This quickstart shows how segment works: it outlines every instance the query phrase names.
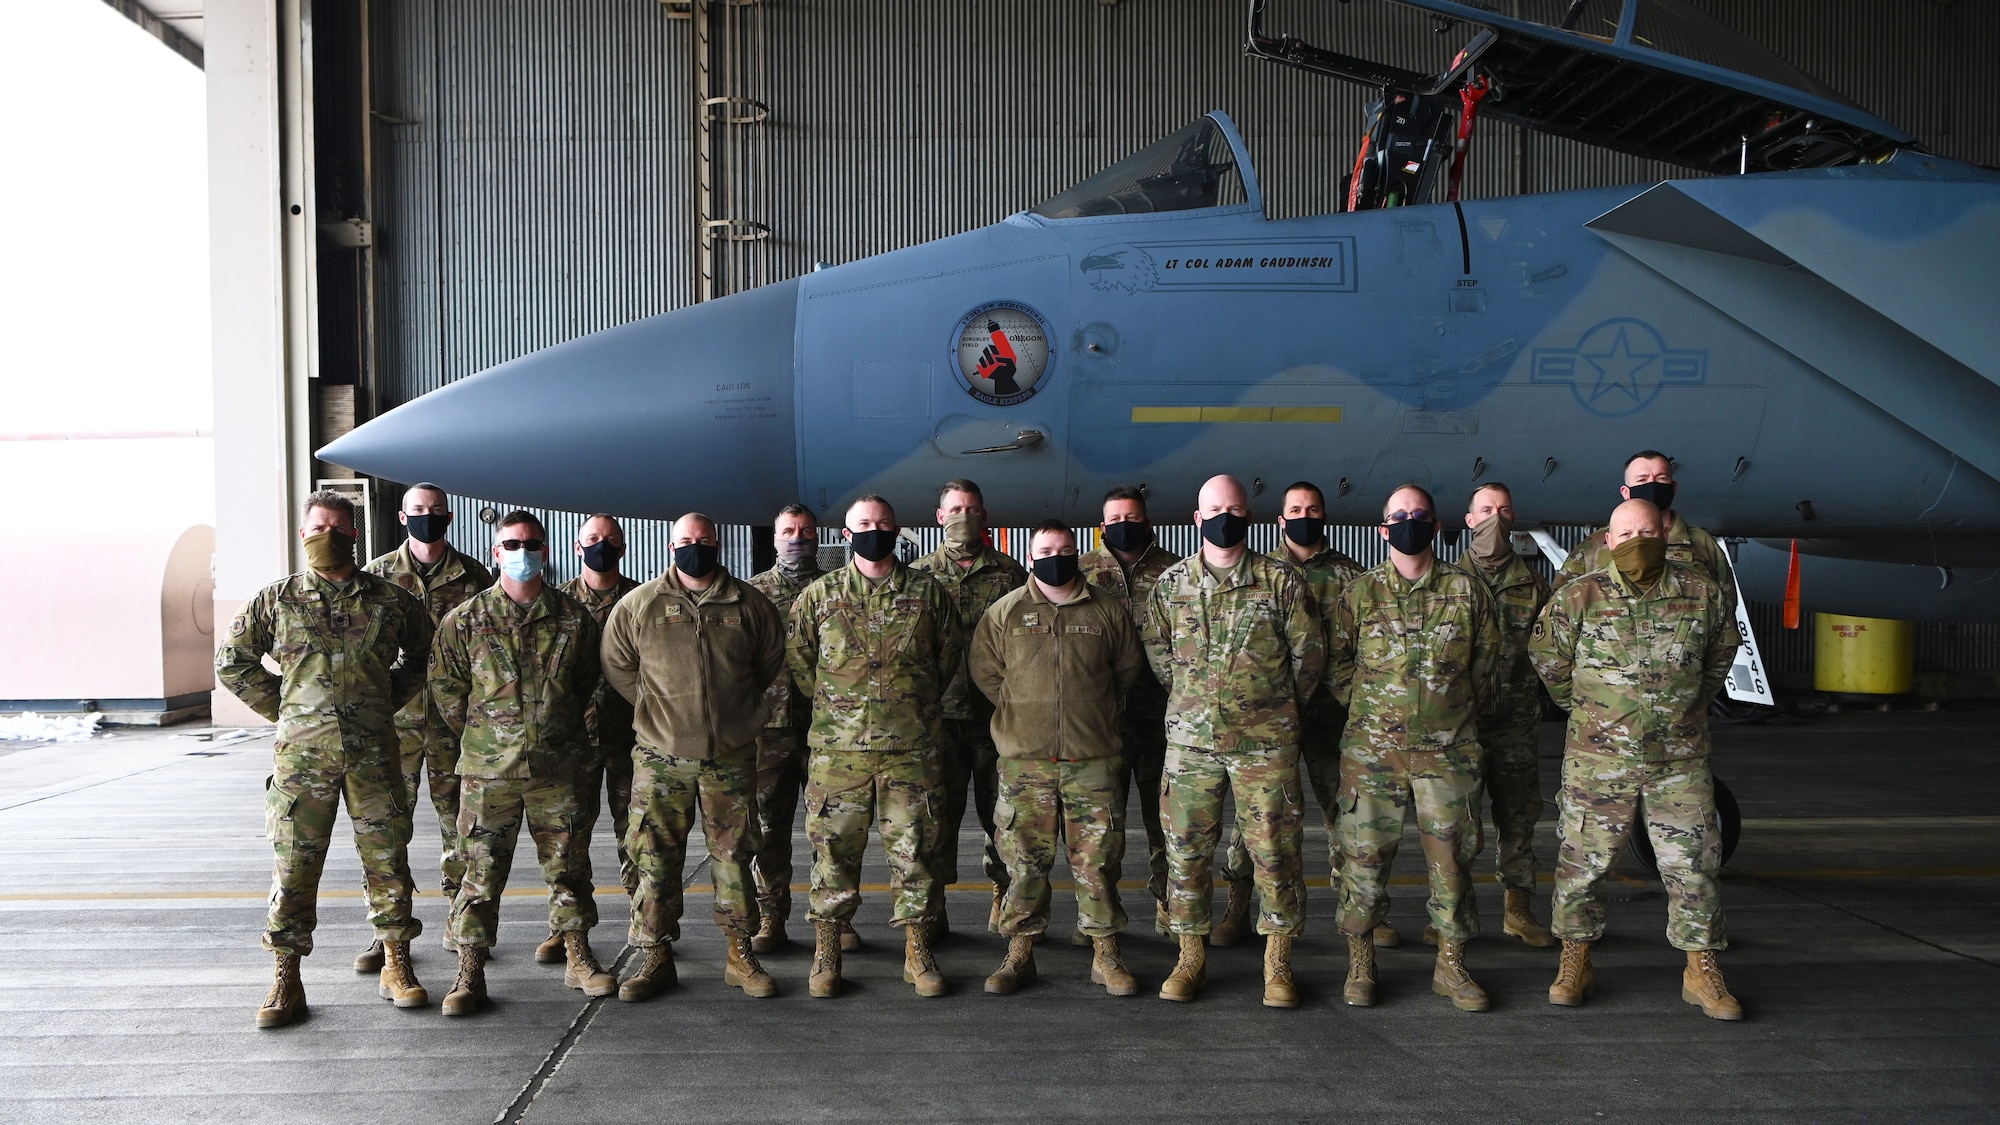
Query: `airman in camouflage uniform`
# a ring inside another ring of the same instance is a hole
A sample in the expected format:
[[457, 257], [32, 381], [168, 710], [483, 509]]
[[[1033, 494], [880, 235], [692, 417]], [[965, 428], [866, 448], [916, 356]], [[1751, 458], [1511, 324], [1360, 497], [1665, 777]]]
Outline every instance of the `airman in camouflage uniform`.
[[[1656, 504], [1668, 526], [1664, 535], [1668, 560], [1683, 565], [1698, 565], [1717, 581], [1732, 617], [1735, 613], [1738, 595], [1732, 568], [1725, 550], [1710, 532], [1687, 523], [1672, 507], [1677, 488], [1672, 458], [1655, 450], [1646, 450], [1628, 457], [1620, 493], [1627, 499], [1641, 499]], [[1554, 584], [1557, 589], [1583, 575], [1600, 571], [1612, 565], [1603, 529], [1597, 529], [1570, 555], [1559, 570]]]
[[[405, 492], [399, 517], [410, 533], [397, 548], [368, 562], [364, 569], [407, 590], [426, 606], [433, 627], [453, 608], [494, 583], [492, 570], [452, 546], [443, 538], [453, 517], [445, 494], [436, 484], [417, 483]], [[411, 809], [428, 773], [428, 791], [437, 816], [441, 842], [441, 890], [448, 904], [456, 897], [464, 868], [455, 827], [460, 803], [460, 784], [451, 771], [457, 748], [428, 723], [429, 703], [427, 691], [422, 691], [396, 715], [396, 726]], [[372, 947], [355, 960], [356, 971], [370, 971], [380, 963], [380, 948]]]
[[[584, 725], [590, 752], [575, 774], [579, 812], [574, 841], [582, 862], [584, 879], [595, 884], [589, 849], [602, 807], [609, 805], [621, 883], [629, 897], [636, 892], [637, 874], [626, 845], [633, 780], [633, 708], [601, 675], [584, 711]], [[584, 607], [601, 631], [616, 603], [641, 584], [619, 569], [626, 545], [622, 528], [613, 517], [601, 513], [590, 516], [580, 529], [574, 550], [583, 563], [583, 572], [562, 587], [562, 591]], [[563, 934], [554, 930], [534, 954], [538, 962], [553, 963], [566, 961]]]
[[439, 625], [430, 661], [429, 688], [435, 720], [460, 749], [452, 770], [462, 784], [458, 827], [465, 869], [459, 893], [452, 904], [451, 935], [460, 956], [459, 977], [444, 1004], [445, 1015], [469, 1015], [485, 1002], [484, 963], [497, 938], [500, 905], [522, 830], [531, 835], [548, 894], [549, 928], [562, 936], [568, 964], [564, 984], [596, 997], [617, 987], [589, 947], [588, 932], [598, 920], [578, 799], [577, 776], [594, 761], [583, 717], [599, 683], [599, 627], [588, 609], [546, 582], [547, 532], [537, 516], [516, 510], [495, 525], [495, 554], [503, 569], [499, 582], [448, 612]]
[[1482, 843], [1478, 804], [1484, 756], [1474, 719], [1489, 707], [1496, 691], [1501, 639], [1489, 595], [1482, 581], [1435, 557], [1432, 544], [1437, 524], [1435, 503], [1423, 488], [1405, 484], [1390, 495], [1381, 532], [1391, 546], [1388, 560], [1347, 584], [1331, 625], [1327, 685], [1349, 711], [1343, 738], [1339, 828], [1342, 850], [1341, 928], [1349, 936], [1348, 1004], [1367, 1007], [1375, 1002], [1373, 930], [1387, 913], [1387, 874], [1400, 844], [1407, 810], [1413, 803], [1429, 874], [1429, 913], [1440, 940], [1432, 987], [1462, 1010], [1484, 1011], [1489, 999], [1463, 967], [1463, 945], [1479, 931], [1471, 888], [1471, 865]]
[[[992, 705], [971, 686], [962, 664], [947, 683], [942, 702], [945, 739], [942, 750], [944, 808], [930, 868], [940, 891], [932, 932], [934, 941], [949, 930], [942, 890], [958, 881], [958, 833], [970, 795], [984, 838], [984, 871], [995, 887], [988, 923], [989, 931], [997, 930], [999, 908], [1009, 875], [994, 844], [997, 754], [990, 730]], [[910, 564], [944, 586], [956, 609], [962, 634], [968, 636], [990, 606], [1026, 581], [1026, 570], [1010, 556], [985, 544], [986, 518], [981, 491], [973, 481], [951, 480], [942, 487], [936, 515], [945, 537], [939, 549]]]
[[[1347, 582], [1362, 572], [1361, 564], [1331, 547], [1326, 535], [1323, 492], [1311, 482], [1299, 481], [1287, 487], [1281, 519], [1282, 547], [1270, 557], [1300, 569], [1311, 591], [1324, 628]], [[1345, 711], [1321, 682], [1301, 712], [1300, 758], [1320, 809], [1327, 834], [1332, 878], [1337, 889], [1341, 861], [1336, 823], [1340, 733], [1345, 721]], [[1223, 918], [1215, 923], [1209, 943], [1222, 948], [1237, 945], [1248, 934], [1252, 895], [1250, 864], [1240, 819], [1217, 872], [1228, 881], [1229, 899]], [[1379, 944], [1394, 944], [1400, 940], [1385, 923]]]
[[1191, 1001], [1206, 981], [1204, 935], [1210, 928], [1213, 854], [1223, 829], [1223, 798], [1232, 795], [1243, 821], [1261, 907], [1256, 929], [1266, 936], [1264, 1003], [1288, 1008], [1299, 1003], [1290, 968], [1290, 940], [1303, 930], [1302, 805], [1298, 772], [1300, 710], [1317, 686], [1325, 656], [1323, 628], [1310, 590], [1297, 569], [1247, 550], [1248, 496], [1238, 480], [1220, 475], [1203, 484], [1196, 513], [1205, 542], [1201, 552], [1164, 571], [1153, 591], [1142, 634], [1151, 666], [1169, 693], [1163, 813], [1167, 831], [1170, 927], [1180, 942], [1180, 958], [1161, 990], [1162, 999]]
[[1589, 945], [1603, 935], [1606, 909], [1600, 887], [1620, 845], [1643, 818], [1667, 893], [1669, 942], [1686, 953], [1682, 998], [1717, 1019], [1741, 1019], [1743, 1010], [1724, 983], [1715, 955], [1727, 945], [1718, 878], [1722, 844], [1709, 759], [1708, 707], [1724, 683], [1741, 636], [1720, 584], [1705, 568], [1673, 561], [1660, 537], [1661, 514], [1646, 500], [1621, 503], [1608, 526], [1611, 565], [1559, 588], [1537, 623], [1529, 654], [1555, 700], [1570, 710], [1559, 808], [1561, 835], [1551, 928], [1563, 941], [1562, 967], [1550, 992], [1551, 1003], [1579, 1006], [1595, 988]]
[[815, 924], [816, 948], [809, 989], [813, 996], [836, 996], [841, 986], [840, 923], [851, 920], [859, 901], [861, 863], [870, 823], [878, 823], [891, 874], [892, 924], [905, 928], [905, 978], [922, 996], [942, 995], [946, 987], [930, 951], [928, 928], [943, 894], [929, 868], [943, 803], [939, 745], [943, 737], [940, 700], [962, 657], [965, 643], [956, 608], [945, 586], [894, 558], [898, 526], [889, 503], [878, 496], [864, 496], [846, 514], [846, 535], [855, 552], [849, 565], [821, 577], [801, 592], [792, 610], [788, 651], [795, 687], [812, 701], [806, 793], [808, 834], [814, 848], [809, 915]]
[[[752, 950], [762, 953], [776, 950], [787, 941], [786, 924], [790, 916], [793, 873], [793, 827], [804, 782], [807, 728], [811, 718], [810, 699], [796, 690], [789, 668], [779, 674], [765, 695], [770, 717], [757, 742], [757, 799], [760, 845], [754, 864], [760, 921]], [[819, 577], [817, 522], [810, 509], [801, 504], [789, 504], [776, 515], [773, 535], [777, 558], [774, 566], [750, 578], [751, 584], [770, 599], [788, 625], [793, 604], [806, 586]]]
[[[276, 983], [258, 1015], [258, 1027], [283, 1026], [305, 1013], [305, 998], [297, 962], [312, 951], [318, 888], [340, 802], [345, 799], [363, 872], [370, 923], [386, 949], [380, 993], [401, 1007], [422, 1006], [429, 999], [410, 968], [409, 943], [423, 928], [412, 912], [414, 889], [407, 857], [411, 821], [398, 758], [394, 714], [420, 690], [431, 641], [432, 625], [421, 604], [402, 590], [355, 567], [353, 503], [336, 492], [320, 492], [308, 497], [300, 530], [310, 568], [260, 590], [237, 614], [214, 658], [218, 682], [258, 714], [277, 723], [273, 776], [266, 780], [266, 827], [273, 843], [274, 865], [264, 946], [276, 955]], [[269, 653], [281, 670], [274, 676], [260, 662]]]
[[720, 566], [718, 530], [708, 517], [690, 512], [673, 526], [673, 567], [621, 600], [607, 621], [603, 645], [604, 676], [635, 706], [634, 818], [627, 842], [640, 878], [632, 907], [629, 943], [645, 952], [645, 961], [618, 989], [621, 1001], [645, 1000], [676, 980], [671, 943], [679, 940], [686, 845], [698, 810], [708, 850], [715, 897], [714, 919], [726, 937], [725, 983], [756, 997], [773, 996], [777, 988], [750, 948], [759, 923], [751, 863], [757, 851], [756, 742], [766, 723], [765, 691], [784, 670], [786, 625], [767, 597]]
[[1527, 652], [1535, 621], [1550, 595], [1550, 585], [1512, 549], [1513, 509], [1511, 492], [1504, 483], [1490, 482], [1473, 491], [1465, 520], [1474, 535], [1462, 559], [1462, 568], [1482, 581], [1491, 595], [1501, 632], [1502, 647], [1498, 688], [1491, 709], [1478, 719], [1479, 738], [1487, 753], [1485, 776], [1497, 838], [1496, 873], [1505, 890], [1503, 932], [1537, 948], [1556, 943], [1531, 910], [1537, 870], [1532, 838], [1543, 809], [1538, 746], [1542, 704], [1540, 683]]
[[[1148, 848], [1148, 888], [1156, 903], [1155, 930], [1168, 933], [1166, 843], [1159, 815], [1165, 752], [1166, 691], [1147, 664], [1141, 669], [1127, 697], [1120, 722], [1121, 756], [1125, 780], [1120, 783], [1121, 795], [1135, 789]], [[1082, 573], [1094, 586], [1116, 595], [1132, 615], [1135, 628], [1142, 631], [1153, 588], [1161, 574], [1181, 560], [1158, 545], [1147, 511], [1145, 497], [1138, 489], [1121, 485], [1108, 491], [1104, 500], [1098, 547], [1080, 557]]]
[[1117, 891], [1125, 845], [1123, 772], [1119, 764], [1118, 717], [1121, 702], [1146, 660], [1128, 611], [1113, 593], [1092, 589], [1079, 573], [1074, 532], [1061, 522], [1049, 521], [1031, 535], [1032, 578], [1026, 586], [1001, 598], [980, 620], [966, 656], [972, 682], [996, 706], [991, 731], [1000, 755], [996, 842], [1011, 876], [1001, 910], [999, 930], [1010, 938], [1006, 961], [986, 982], [986, 992], [1008, 995], [1036, 978], [1033, 943], [1047, 928], [1051, 893], [1048, 879], [1060, 839], [1065, 839], [1078, 902], [1079, 929], [1095, 946], [1091, 979], [1115, 995], [1135, 995], [1138, 985], [1123, 965], [1116, 938], [1128, 921]]

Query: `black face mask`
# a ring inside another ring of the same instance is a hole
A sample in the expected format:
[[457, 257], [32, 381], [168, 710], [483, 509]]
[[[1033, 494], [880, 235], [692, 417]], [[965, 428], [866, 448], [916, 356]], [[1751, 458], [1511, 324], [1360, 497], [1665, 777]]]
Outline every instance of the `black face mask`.
[[1207, 542], [1223, 549], [1232, 549], [1242, 544], [1246, 540], [1249, 524], [1248, 519], [1232, 512], [1225, 512], [1205, 518], [1201, 522], [1201, 534]]
[[1317, 517], [1305, 516], [1283, 520], [1283, 528], [1286, 538], [1300, 547], [1315, 547], [1324, 539], [1325, 519]]
[[1045, 585], [1056, 588], [1067, 587], [1079, 575], [1079, 561], [1077, 556], [1059, 554], [1033, 559], [1031, 565], [1034, 576]]
[[878, 562], [890, 557], [894, 551], [898, 534], [895, 530], [877, 529], [865, 531], [850, 532], [850, 544], [855, 555], [867, 561]]
[[1149, 523], [1142, 521], [1125, 521], [1103, 526], [1103, 540], [1112, 550], [1125, 553], [1135, 553], [1147, 545], [1154, 537]]
[[1663, 513], [1670, 511], [1675, 495], [1676, 487], [1673, 482], [1654, 481], [1628, 487], [1631, 499], [1650, 501]]
[[444, 538], [451, 518], [448, 513], [433, 513], [407, 515], [407, 531], [410, 537], [423, 544], [433, 544]]
[[584, 565], [594, 572], [604, 573], [614, 570], [623, 553], [622, 549], [610, 540], [601, 540], [583, 547], [582, 554]]
[[1419, 555], [1432, 545], [1437, 529], [1437, 524], [1433, 521], [1406, 520], [1387, 524], [1389, 544], [1397, 551], [1406, 555]]
[[719, 548], [712, 544], [692, 543], [675, 547], [672, 552], [674, 569], [696, 579], [704, 578], [716, 570], [719, 560]]

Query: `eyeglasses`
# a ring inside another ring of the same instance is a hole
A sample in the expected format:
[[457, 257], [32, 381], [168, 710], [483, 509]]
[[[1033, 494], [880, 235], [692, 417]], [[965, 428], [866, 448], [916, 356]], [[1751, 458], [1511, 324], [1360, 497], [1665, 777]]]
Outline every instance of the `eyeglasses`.
[[1408, 521], [1427, 522], [1433, 522], [1433, 513], [1423, 509], [1416, 509], [1408, 511], [1396, 511], [1387, 513], [1383, 522], [1387, 524], [1399, 523]]
[[545, 540], [538, 538], [525, 540], [515, 539], [507, 539], [499, 542], [500, 548], [505, 551], [511, 551], [526, 550], [532, 552], [541, 552], [545, 546]]

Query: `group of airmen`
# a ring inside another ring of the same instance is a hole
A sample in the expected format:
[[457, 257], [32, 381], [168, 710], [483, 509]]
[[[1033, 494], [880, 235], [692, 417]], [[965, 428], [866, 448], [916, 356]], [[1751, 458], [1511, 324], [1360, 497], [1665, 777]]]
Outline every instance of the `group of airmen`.
[[[759, 958], [788, 942], [794, 818], [803, 795], [810, 856], [811, 996], [839, 995], [871, 824], [890, 868], [891, 922], [905, 932], [903, 978], [925, 997], [948, 990], [932, 949], [949, 930], [944, 889], [958, 880], [959, 832], [970, 804], [994, 889], [986, 925], [1008, 944], [984, 991], [1007, 995], [1036, 980], [1059, 849], [1076, 880], [1075, 944], [1091, 946], [1089, 979], [1117, 997], [1140, 991], [1119, 950], [1127, 794], [1139, 792], [1155, 927], [1180, 949], [1159, 997], [1188, 1002], [1205, 986], [1207, 950], [1264, 936], [1264, 1005], [1298, 1006], [1291, 947], [1305, 926], [1301, 773], [1321, 808], [1348, 955], [1345, 1002], [1377, 1003], [1376, 950], [1403, 940], [1387, 923], [1389, 870], [1413, 811], [1428, 875], [1434, 991], [1465, 1012], [1490, 1006], [1464, 955], [1481, 928], [1471, 887], [1490, 796], [1506, 936], [1562, 951], [1550, 1003], [1580, 1006], [1596, 987], [1589, 951], [1606, 926], [1602, 880], [1634, 827], [1649, 833], [1668, 895], [1668, 940], [1686, 953], [1682, 998], [1718, 1020], [1742, 1018], [1715, 960], [1725, 943], [1707, 713], [1740, 642], [1730, 564], [1714, 539], [1673, 512], [1673, 461], [1650, 449], [1631, 458], [1610, 524], [1569, 558], [1553, 587], [1513, 551], [1514, 499], [1504, 483], [1482, 483], [1468, 500], [1469, 547], [1456, 565], [1434, 554], [1440, 507], [1414, 483], [1387, 496], [1379, 529], [1388, 558], [1367, 570], [1328, 544], [1322, 491], [1301, 481], [1283, 493], [1281, 552], [1250, 551], [1251, 496], [1234, 477], [1212, 477], [1196, 498], [1201, 550], [1183, 559], [1159, 547], [1142, 489], [1110, 491], [1093, 551], [1055, 520], [1033, 529], [1027, 569], [991, 545], [979, 486], [957, 479], [940, 489], [941, 548], [909, 564], [899, 559], [897, 514], [882, 496], [862, 496], [845, 511], [846, 566], [822, 573], [813, 511], [791, 504], [775, 516], [776, 565], [745, 581], [721, 566], [716, 523], [692, 512], [673, 523], [671, 567], [644, 583], [621, 573], [625, 536], [612, 516], [591, 516], [573, 545], [582, 573], [560, 589], [549, 581], [549, 532], [532, 512], [511, 511], [494, 525], [493, 570], [447, 543], [448, 499], [428, 483], [407, 490], [398, 549], [358, 566], [353, 506], [336, 492], [311, 495], [299, 529], [308, 566], [246, 602], [216, 655], [220, 682], [278, 728], [265, 808], [275, 865], [264, 944], [277, 961], [258, 1027], [285, 1026], [307, 1011], [298, 962], [312, 951], [319, 880], [342, 799], [352, 821], [375, 940], [354, 962], [398, 1008], [428, 1005], [409, 951], [420, 930], [408, 857], [415, 800], [427, 790], [438, 817], [455, 977], [443, 1013], [477, 1012], [517, 840], [530, 836], [548, 891], [549, 934], [534, 954], [585, 994], [639, 1002], [675, 983], [686, 847], [698, 817], [707, 845], [728, 984], [760, 998], [778, 991]], [[1541, 687], [1568, 712], [1551, 924], [1533, 916]], [[600, 962], [587, 937], [598, 920], [589, 845], [602, 806], [610, 808], [636, 966], [621, 982]], [[1212, 917], [1217, 873], [1228, 905]]]

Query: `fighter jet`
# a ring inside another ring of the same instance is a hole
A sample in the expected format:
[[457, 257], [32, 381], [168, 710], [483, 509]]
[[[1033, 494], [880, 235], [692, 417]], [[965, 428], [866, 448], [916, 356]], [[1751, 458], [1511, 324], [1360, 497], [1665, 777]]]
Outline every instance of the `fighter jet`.
[[[1214, 472], [1237, 474], [1268, 502], [1297, 477], [1326, 485], [1330, 520], [1373, 524], [1389, 489], [1412, 479], [1454, 498], [1483, 480], [1507, 480], [1524, 512], [1553, 524], [1600, 522], [1615, 502], [1624, 457], [1646, 447], [1675, 455], [1684, 516], [1739, 544], [1738, 569], [1747, 594], [1777, 601], [1792, 541], [1813, 560], [1801, 585], [1806, 608], [1905, 618], [2000, 620], [2000, 322], [1986, 306], [2000, 289], [2000, 173], [1922, 152], [1910, 137], [1677, 2], [1522, 3], [1540, 22], [1445, 0], [1399, 0], [1458, 35], [1436, 71], [1399, 69], [1264, 32], [1261, 0], [1253, 2], [1249, 54], [1376, 87], [1382, 97], [1362, 152], [1320, 216], [1268, 220], [1258, 174], [1229, 115], [1217, 110], [1053, 198], [992, 225], [585, 336], [468, 377], [388, 412], [319, 451], [322, 459], [395, 481], [434, 480], [457, 492], [573, 510], [667, 517], [696, 504], [722, 520], [756, 523], [798, 499], [832, 519], [864, 492], [920, 503], [942, 479], [975, 476], [996, 518], [1094, 523], [1106, 487], [1143, 484], [1167, 518]], [[1500, 119], [1688, 167], [1703, 176], [1627, 187], [1478, 200], [1457, 199], [1454, 159], [1469, 117]], [[520, 419], [534, 419], [539, 457], [518, 456]]]

